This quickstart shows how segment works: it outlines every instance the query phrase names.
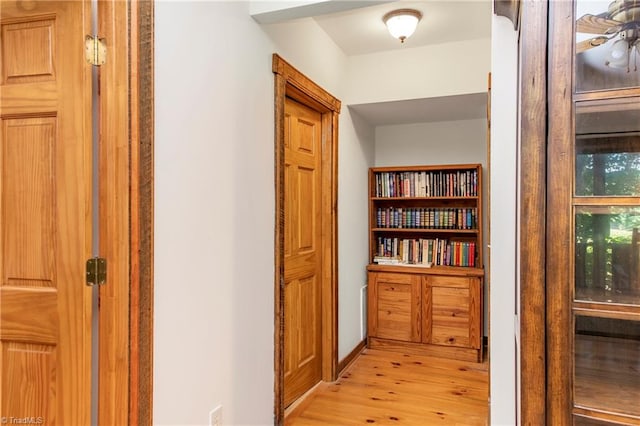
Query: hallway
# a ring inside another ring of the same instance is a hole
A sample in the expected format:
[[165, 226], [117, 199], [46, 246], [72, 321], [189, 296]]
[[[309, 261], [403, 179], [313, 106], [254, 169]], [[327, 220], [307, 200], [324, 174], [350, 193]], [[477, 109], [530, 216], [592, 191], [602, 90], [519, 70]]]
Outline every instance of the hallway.
[[288, 413], [285, 424], [289, 426], [314, 425], [365, 425], [369, 424], [388, 425], [486, 425], [488, 417], [488, 361], [479, 364], [445, 359], [431, 358], [378, 350], [366, 349], [335, 383], [321, 383], [301, 402]]

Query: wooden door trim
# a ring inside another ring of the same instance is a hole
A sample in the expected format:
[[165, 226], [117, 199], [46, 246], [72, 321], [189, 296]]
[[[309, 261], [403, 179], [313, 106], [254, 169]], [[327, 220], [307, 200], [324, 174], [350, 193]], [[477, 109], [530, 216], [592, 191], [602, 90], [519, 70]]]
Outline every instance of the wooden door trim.
[[154, 271], [153, 267], [154, 249], [154, 71], [154, 0], [140, 0], [131, 3], [132, 38], [130, 42], [132, 59], [130, 75], [131, 93], [131, 153], [132, 159], [131, 248], [132, 270], [131, 277], [130, 348], [131, 352], [129, 418], [130, 425], [153, 424], [153, 329]]
[[338, 147], [338, 116], [342, 103], [292, 66], [278, 55], [273, 54], [272, 68], [275, 78], [275, 209], [276, 213], [275, 244], [274, 356], [275, 423], [281, 425], [284, 420], [284, 292], [282, 287], [284, 276], [284, 135], [285, 99], [289, 97], [321, 113], [322, 117], [322, 225], [322, 291], [322, 376], [325, 381], [335, 380], [337, 373], [338, 358], [337, 335], [337, 305], [338, 301], [337, 288], [337, 173]]
[[129, 280], [130, 260], [129, 237], [129, 170], [130, 166], [129, 149], [130, 132], [129, 125], [129, 108], [121, 107], [128, 104], [128, 90], [118, 90], [128, 85], [128, 37], [117, 34], [128, 26], [128, 3], [108, 0], [97, 2], [98, 34], [106, 40], [109, 60], [100, 67], [99, 91], [100, 115], [98, 122], [100, 138], [99, 145], [99, 255], [107, 259], [108, 277], [106, 285], [99, 287], [99, 337], [98, 424], [128, 424], [127, 408], [129, 397], [128, 375], [130, 361], [127, 341], [129, 337]]
[[100, 112], [101, 131], [100, 152], [100, 254], [108, 260], [108, 284], [100, 288], [99, 399], [98, 416], [99, 424], [152, 424], [153, 296], [153, 90], [153, 0], [126, 1], [100, 0], [98, 4], [100, 35], [106, 39], [108, 49], [107, 62], [100, 70], [101, 99]]
[[546, 195], [546, 107], [547, 85], [546, 73], [547, 25], [547, 2], [526, 2], [521, 2], [520, 77], [520, 153], [521, 161], [519, 181], [521, 194], [519, 227], [521, 236], [520, 241], [520, 340], [521, 403], [519, 424], [545, 425], [546, 397], [545, 295]]
[[548, 62], [550, 71], [548, 76], [547, 106], [550, 119], [548, 123], [547, 162], [547, 229], [546, 258], [546, 390], [546, 424], [561, 425], [573, 424], [572, 409], [573, 391], [573, 351], [572, 312], [567, 302], [573, 299], [571, 289], [574, 253], [571, 212], [573, 176], [574, 171], [572, 146], [575, 129], [572, 112], [573, 74], [573, 60], [572, 55], [575, 36], [573, 32], [573, 2], [549, 2], [549, 27]]

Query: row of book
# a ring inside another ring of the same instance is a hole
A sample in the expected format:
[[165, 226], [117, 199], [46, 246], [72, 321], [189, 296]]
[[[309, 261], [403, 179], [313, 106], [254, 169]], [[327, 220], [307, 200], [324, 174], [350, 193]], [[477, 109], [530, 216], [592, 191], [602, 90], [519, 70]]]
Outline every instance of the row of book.
[[375, 197], [461, 197], [478, 195], [478, 176], [477, 169], [471, 170], [420, 171], [402, 172], [375, 172]]
[[456, 229], [460, 230], [477, 229], [477, 208], [402, 208], [388, 207], [386, 208], [378, 208], [376, 212], [376, 227], [381, 228], [444, 229]]
[[[376, 255], [374, 261], [381, 264], [394, 264], [396, 259], [398, 264], [435, 266], [452, 266], [475, 267], [476, 259], [476, 244], [472, 241], [452, 241], [445, 239], [404, 239], [379, 237], [377, 240], [378, 245]], [[383, 259], [389, 259], [388, 262]]]

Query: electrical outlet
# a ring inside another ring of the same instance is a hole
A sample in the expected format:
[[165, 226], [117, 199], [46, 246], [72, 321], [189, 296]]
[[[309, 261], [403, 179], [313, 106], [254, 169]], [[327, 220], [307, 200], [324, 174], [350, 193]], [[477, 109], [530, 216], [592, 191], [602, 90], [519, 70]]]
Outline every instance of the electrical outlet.
[[222, 407], [223, 406], [219, 405], [209, 412], [209, 425], [212, 426], [222, 426]]

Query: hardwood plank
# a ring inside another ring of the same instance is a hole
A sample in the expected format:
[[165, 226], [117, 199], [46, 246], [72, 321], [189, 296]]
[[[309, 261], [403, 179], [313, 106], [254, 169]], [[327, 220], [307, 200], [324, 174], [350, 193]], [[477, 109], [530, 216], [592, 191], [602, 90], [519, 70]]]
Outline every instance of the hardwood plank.
[[488, 425], [488, 363], [477, 363], [429, 357], [371, 349], [366, 349], [336, 381], [317, 387], [297, 409], [285, 418], [285, 425], [329, 425], [394, 424], [412, 425], [443, 424]]

